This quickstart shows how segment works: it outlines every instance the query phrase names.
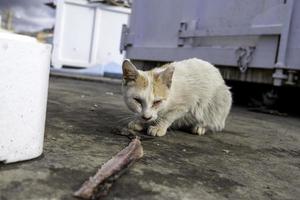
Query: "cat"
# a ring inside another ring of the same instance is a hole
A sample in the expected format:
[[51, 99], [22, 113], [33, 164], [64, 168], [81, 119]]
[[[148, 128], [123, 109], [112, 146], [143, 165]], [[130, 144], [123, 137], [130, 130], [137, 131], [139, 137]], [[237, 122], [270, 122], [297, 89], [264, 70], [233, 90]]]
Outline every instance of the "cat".
[[124, 100], [128, 108], [136, 114], [137, 118], [128, 124], [128, 128], [133, 130], [140, 131], [147, 129], [148, 134], [154, 136], [164, 136], [170, 126], [177, 128], [186, 128], [195, 134], [202, 135], [209, 131], [220, 131], [224, 128], [226, 119], [230, 111], [232, 102], [232, 98], [230, 90], [226, 85], [218, 69], [208, 62], [195, 58], [185, 60], [164, 65], [160, 67], [147, 71], [138, 70], [130, 60], [124, 60], [122, 65], [123, 77], [122, 89]]

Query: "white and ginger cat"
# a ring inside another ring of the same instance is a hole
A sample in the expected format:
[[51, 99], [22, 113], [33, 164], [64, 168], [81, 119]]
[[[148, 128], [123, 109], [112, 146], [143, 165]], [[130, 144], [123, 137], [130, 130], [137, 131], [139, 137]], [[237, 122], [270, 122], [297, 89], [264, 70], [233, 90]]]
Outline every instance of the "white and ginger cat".
[[188, 128], [193, 134], [203, 135], [207, 130], [216, 131], [220, 131], [224, 128], [226, 119], [229, 113], [232, 102], [231, 94], [222, 77], [218, 69], [209, 63], [199, 59], [194, 58], [164, 65], [159, 68], [155, 68], [149, 71], [143, 71], [139, 70], [128, 60], [123, 61], [123, 84], [122, 88], [125, 102], [130, 110], [136, 113], [137, 118], [128, 124], [128, 128], [138, 131], [146, 129], [148, 134], [154, 136], [164, 136], [170, 126], [178, 128]]

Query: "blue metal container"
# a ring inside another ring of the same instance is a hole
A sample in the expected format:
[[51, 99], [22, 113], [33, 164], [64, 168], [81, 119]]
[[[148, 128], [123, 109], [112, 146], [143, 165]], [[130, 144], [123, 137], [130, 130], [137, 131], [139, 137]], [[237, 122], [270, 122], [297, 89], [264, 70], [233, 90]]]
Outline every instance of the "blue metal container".
[[149, 61], [166, 62], [194, 57], [200, 58], [208, 61], [219, 67], [223, 75], [227, 79], [266, 83], [271, 83], [277, 86], [285, 84], [297, 84], [296, 78], [300, 69], [300, 1], [291, 0], [180, 0], [136, 0], [133, 4], [129, 27], [124, 25], [121, 43], [121, 50], [126, 50], [127, 57], [136, 61], [141, 61], [147, 65]]

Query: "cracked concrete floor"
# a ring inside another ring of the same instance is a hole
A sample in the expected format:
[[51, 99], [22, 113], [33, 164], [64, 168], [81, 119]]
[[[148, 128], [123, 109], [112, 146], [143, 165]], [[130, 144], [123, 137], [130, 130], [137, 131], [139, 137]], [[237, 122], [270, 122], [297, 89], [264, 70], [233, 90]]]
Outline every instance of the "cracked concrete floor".
[[[234, 107], [228, 120], [226, 129], [222, 133], [197, 136], [177, 131], [171, 131], [164, 137], [151, 140], [143, 141], [145, 156], [117, 181], [106, 199], [201, 199], [208, 200], [237, 199], [300, 199], [300, 119], [289, 117], [281, 117], [250, 112], [243, 108]], [[100, 165], [128, 144], [128, 139], [111, 133], [112, 128], [126, 123], [130, 114], [123, 103], [120, 91], [120, 85], [59, 78], [50, 78], [50, 85], [46, 127], [44, 153], [40, 158], [30, 161], [7, 165], [0, 165], [0, 200], [49, 199], [73, 199], [72, 192], [79, 187], [84, 180], [94, 173]]]

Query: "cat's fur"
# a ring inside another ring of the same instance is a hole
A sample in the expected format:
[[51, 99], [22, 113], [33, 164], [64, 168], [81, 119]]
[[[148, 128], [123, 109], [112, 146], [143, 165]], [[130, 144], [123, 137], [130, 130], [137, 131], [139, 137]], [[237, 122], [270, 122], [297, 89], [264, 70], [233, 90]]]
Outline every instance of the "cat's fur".
[[230, 110], [232, 102], [231, 94], [222, 77], [218, 69], [209, 63], [199, 59], [194, 58], [178, 62], [174, 62], [149, 71], [140, 71], [128, 60], [123, 61], [123, 93], [125, 102], [130, 110], [137, 114], [137, 119], [128, 124], [129, 128], [140, 131], [147, 128], [148, 134], [155, 136], [161, 136], [165, 135], [167, 130], [171, 125], [179, 128], [186, 127], [190, 128], [191, 132], [196, 134], [203, 135], [207, 130], [216, 131], [220, 131], [224, 128], [226, 119]]

